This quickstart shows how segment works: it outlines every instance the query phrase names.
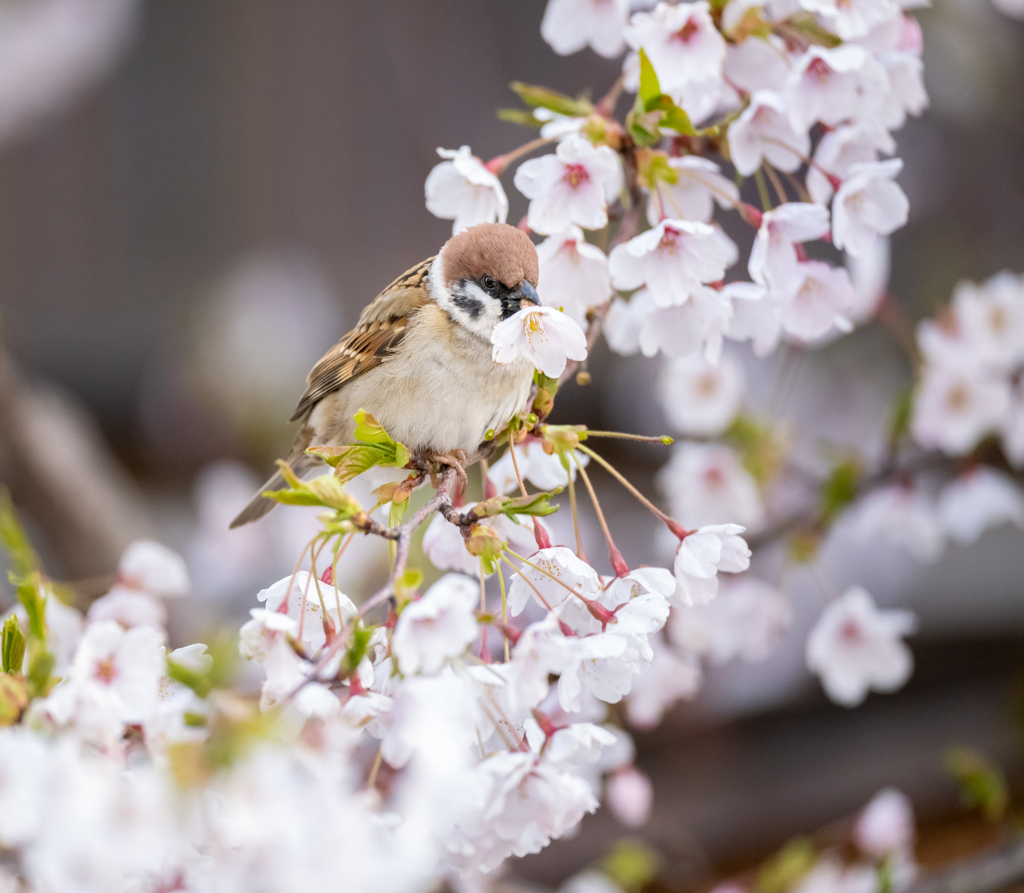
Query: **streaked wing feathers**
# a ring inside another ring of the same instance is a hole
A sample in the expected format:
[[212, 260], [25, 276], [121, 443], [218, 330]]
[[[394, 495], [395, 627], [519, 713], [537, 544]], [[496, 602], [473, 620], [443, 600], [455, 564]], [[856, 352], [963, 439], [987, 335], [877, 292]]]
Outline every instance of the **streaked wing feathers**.
[[433, 257], [422, 262], [405, 273], [388, 286], [362, 313], [357, 327], [345, 335], [314, 367], [307, 378], [307, 388], [290, 420], [294, 421], [302, 417], [321, 399], [356, 377], [383, 362], [402, 340], [408, 327], [410, 314], [429, 300], [425, 282]]

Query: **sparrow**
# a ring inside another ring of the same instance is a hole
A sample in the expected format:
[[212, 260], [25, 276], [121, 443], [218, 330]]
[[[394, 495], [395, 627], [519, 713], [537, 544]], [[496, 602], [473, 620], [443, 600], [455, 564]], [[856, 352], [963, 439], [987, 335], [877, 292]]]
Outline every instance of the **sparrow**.
[[[533, 365], [522, 356], [506, 366], [493, 362], [491, 336], [496, 325], [520, 310], [524, 302], [541, 304], [536, 289], [539, 273], [537, 252], [527, 233], [507, 224], [485, 222], [453, 236], [434, 257], [424, 260], [396, 279], [364, 309], [355, 328], [342, 337], [313, 368], [291, 421], [304, 421], [286, 461], [300, 477], [321, 462], [306, 452], [312, 447], [340, 446], [354, 442], [355, 413], [362, 409], [373, 415], [393, 439], [405, 445], [413, 455], [426, 459], [457, 456], [474, 462], [490, 430], [500, 431], [512, 417], [526, 408], [533, 379]], [[278, 503], [258, 494], [231, 524], [232, 528], [256, 521]], [[279, 472], [268, 480], [260, 492], [285, 488], [288, 484]]]

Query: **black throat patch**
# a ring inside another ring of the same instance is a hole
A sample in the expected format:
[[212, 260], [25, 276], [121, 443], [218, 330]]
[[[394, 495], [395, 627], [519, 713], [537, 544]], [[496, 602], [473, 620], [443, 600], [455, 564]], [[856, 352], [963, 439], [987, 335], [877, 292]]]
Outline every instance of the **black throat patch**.
[[473, 297], [462, 294], [457, 294], [452, 297], [452, 304], [467, 313], [471, 319], [477, 319], [483, 311], [483, 305], [481, 301]]

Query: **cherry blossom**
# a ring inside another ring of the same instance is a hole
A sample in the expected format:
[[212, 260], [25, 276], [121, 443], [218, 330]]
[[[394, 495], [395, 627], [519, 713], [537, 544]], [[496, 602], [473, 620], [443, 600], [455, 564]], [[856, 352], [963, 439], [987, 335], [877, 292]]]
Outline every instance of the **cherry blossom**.
[[607, 256], [598, 248], [586, 242], [579, 227], [573, 226], [564, 232], [553, 234], [537, 247], [540, 271], [538, 292], [545, 306], [557, 307], [581, 326], [585, 325], [587, 310], [605, 302], [612, 294]]
[[833, 239], [837, 247], [844, 249], [852, 256], [863, 257], [869, 252], [879, 235], [889, 235], [907, 222], [909, 204], [905, 195], [894, 179], [902, 169], [902, 162], [899, 158], [886, 161], [851, 165], [849, 176], [838, 189], [832, 204], [833, 226]]
[[677, 582], [679, 586], [678, 592], [684, 604], [705, 604], [717, 594], [717, 573], [721, 571], [736, 573], [749, 568], [750, 551], [740, 534], [746, 529], [739, 524], [722, 524], [701, 527], [690, 533], [682, 540], [676, 553], [674, 569]]
[[841, 0], [800, 0], [800, 7], [821, 16], [825, 21], [827, 27], [845, 41], [864, 36], [876, 25], [898, 15], [899, 7], [893, 0], [853, 0], [853, 2], [841, 2]]
[[[586, 467], [590, 457], [575, 450], [567, 472], [556, 453], [547, 454], [539, 441], [527, 439], [526, 443], [515, 445], [516, 459], [514, 464], [510, 450], [506, 450], [502, 457], [489, 468], [489, 478], [499, 494], [507, 494], [518, 489], [518, 481], [515, 474], [516, 465], [524, 480], [531, 483], [540, 490], [548, 491], [567, 486], [569, 479], [576, 480], [578, 464]], [[525, 519], [524, 523], [529, 524], [529, 519]]]
[[938, 517], [945, 532], [951, 539], [966, 545], [976, 542], [987, 529], [1010, 523], [1024, 528], [1024, 497], [1019, 486], [1008, 475], [987, 467], [979, 467], [962, 475], [946, 486], [940, 495], [937, 505]]
[[735, 248], [729, 240], [709, 225], [692, 221], [669, 219], [614, 249], [609, 258], [612, 284], [618, 289], [629, 290], [645, 285], [656, 307], [664, 308], [684, 303], [698, 284], [718, 281], [724, 277], [725, 270], [735, 258]]
[[900, 484], [879, 488], [865, 496], [856, 506], [850, 520], [853, 535], [865, 543], [884, 542], [904, 548], [917, 560], [925, 562], [935, 561], [941, 554], [943, 547], [943, 533], [934, 503], [918, 489]]
[[832, 701], [848, 707], [856, 706], [865, 699], [869, 691], [892, 692], [900, 688], [910, 676], [913, 663], [911, 652], [901, 638], [916, 630], [916, 620], [911, 612], [904, 610], [879, 610], [868, 592], [854, 585], [826, 608], [812, 630], [807, 640], [806, 659], [808, 668], [819, 676], [826, 693]]
[[191, 588], [187, 568], [184, 561], [177, 553], [154, 541], [136, 541], [127, 548], [118, 565], [118, 586], [144, 591], [156, 596], [167, 598], [181, 597], [187, 594]]
[[847, 270], [841, 267], [833, 267], [820, 261], [808, 261], [797, 264], [797, 277], [795, 286], [789, 294], [777, 298], [783, 331], [801, 341], [812, 342], [822, 338], [835, 330], [849, 332], [854, 326], [846, 315], [854, 303], [854, 291]]
[[472, 611], [479, 598], [479, 586], [469, 578], [455, 574], [448, 574], [428, 589], [423, 597], [407, 605], [399, 616], [392, 640], [391, 647], [400, 671], [405, 674], [438, 672], [448, 659], [461, 655], [480, 630]]
[[508, 595], [508, 607], [513, 616], [519, 615], [531, 598], [546, 608], [556, 608], [569, 599], [574, 599], [572, 591], [594, 600], [600, 595], [602, 588], [597, 572], [567, 547], [559, 546], [537, 552], [529, 558], [532, 566], [524, 565], [517, 574], [513, 575]]
[[608, 58], [616, 58], [625, 48], [623, 33], [628, 21], [630, 8], [628, 0], [549, 0], [541, 24], [541, 35], [557, 54], [570, 55], [589, 45], [595, 52]]
[[711, 19], [709, 3], [701, 2], [684, 2], [673, 6], [663, 2], [658, 4], [651, 13], [639, 12], [634, 15], [625, 33], [626, 42], [635, 50], [643, 49], [658, 75], [661, 88], [664, 93], [675, 94], [695, 82], [717, 79], [720, 75], [727, 45]]
[[609, 809], [619, 822], [627, 827], [635, 828], [643, 826], [649, 818], [653, 801], [653, 787], [648, 776], [631, 764], [620, 769], [610, 776], [607, 783], [607, 804]]
[[796, 244], [820, 238], [829, 232], [829, 210], [822, 205], [805, 203], [786, 203], [764, 214], [750, 256], [748, 267], [752, 279], [763, 286], [782, 291], [793, 289], [799, 276]]
[[300, 571], [281, 580], [257, 594], [257, 600], [264, 603], [267, 610], [285, 614], [296, 622], [298, 636], [308, 655], [314, 655], [325, 645], [327, 635], [325, 625], [335, 632], [359, 613], [354, 603], [334, 586], [320, 582], [308, 572]]
[[749, 528], [758, 528], [764, 522], [764, 508], [755, 479], [743, 466], [740, 457], [731, 447], [721, 444], [703, 444], [691, 442], [680, 442], [675, 445], [668, 463], [659, 474], [659, 487], [668, 497], [672, 515], [689, 528], [705, 525], [726, 523], [731, 519]]
[[1010, 273], [1004, 272], [992, 277], [979, 287], [966, 282], [958, 285], [953, 296], [953, 311], [965, 344], [975, 357], [984, 363], [998, 369], [1010, 369], [1024, 360], [1024, 281]]
[[713, 664], [720, 665], [740, 657], [749, 662], [762, 661], [773, 652], [792, 623], [792, 608], [787, 598], [772, 586], [747, 574], [732, 581], [721, 581], [717, 598], [705, 605], [687, 605], [674, 611], [668, 626], [671, 641], [692, 654], [705, 657]]
[[815, 202], [826, 203], [834, 192], [833, 186], [825, 172], [841, 180], [849, 175], [854, 164], [877, 162], [879, 153], [891, 154], [896, 148], [894, 141], [886, 129], [872, 122], [858, 122], [840, 126], [824, 134], [817, 146], [814, 156], [815, 165], [808, 169], [806, 183], [808, 191]]
[[[784, 41], [775, 34], [728, 44], [723, 69], [724, 77], [738, 88], [752, 94], [760, 90], [781, 92], [788, 74], [787, 54]], [[723, 11], [723, 26], [728, 18], [741, 17], [748, 9], [763, 5], [758, 2], [748, 3], [743, 0], [732, 0]]]
[[[669, 647], [659, 635], [649, 639], [653, 652], [650, 664], [633, 686], [626, 700], [626, 706], [630, 724], [639, 729], [651, 729], [659, 724], [665, 712], [680, 699], [690, 699], [696, 695], [703, 680], [699, 662], [694, 655]], [[676, 616], [674, 611], [669, 621]]]
[[715, 364], [720, 356], [723, 336], [728, 327], [731, 311], [731, 303], [721, 291], [703, 286], [695, 286], [685, 303], [667, 307], [651, 307], [643, 318], [637, 340], [641, 352], [646, 356], [655, 356], [659, 351], [672, 358], [689, 356], [703, 348], [706, 359]]
[[816, 122], [835, 125], [857, 116], [864, 106], [866, 89], [879, 96], [887, 85], [884, 72], [861, 47], [844, 45], [831, 49], [812, 45], [792, 66], [783, 94], [794, 130], [803, 133]]
[[885, 788], [875, 795], [859, 814], [854, 827], [854, 838], [861, 851], [873, 856], [882, 857], [894, 852], [908, 852], [913, 845], [915, 834], [913, 809], [908, 797], [894, 788]]
[[659, 397], [669, 423], [675, 429], [690, 436], [717, 436], [725, 430], [739, 411], [743, 401], [744, 377], [742, 366], [733, 356], [725, 355], [715, 367], [699, 356], [676, 359], [664, 364], [659, 380]]
[[622, 169], [617, 154], [607, 146], [596, 147], [583, 137], [573, 136], [560, 143], [555, 154], [525, 161], [517, 170], [514, 179], [515, 186], [530, 200], [528, 223], [531, 229], [542, 234], [562, 232], [574, 225], [587, 229], [600, 229], [608, 223], [607, 204], [615, 199], [622, 187]]
[[564, 370], [568, 360], [584, 360], [587, 355], [586, 337], [577, 323], [571, 318], [552, 307], [544, 306], [529, 306], [522, 309], [496, 325], [491, 337], [493, 346], [492, 357], [494, 362], [504, 365], [511, 364], [521, 357], [525, 358], [548, 377], [558, 378]]
[[647, 208], [647, 216], [651, 227], [656, 226], [665, 218], [682, 219], [707, 223], [711, 221], [715, 203], [726, 209], [734, 208], [739, 200], [739, 193], [735, 184], [721, 174], [718, 166], [713, 161], [696, 156], [669, 157], [667, 164], [677, 177], [675, 184], [658, 178], [651, 186]]
[[508, 200], [500, 181], [481, 161], [472, 154], [469, 146], [463, 146], [456, 150], [437, 149], [438, 155], [445, 159], [431, 170], [425, 184], [426, 204], [428, 211], [440, 218], [453, 220], [453, 235], [479, 223], [490, 222], [505, 222], [508, 211]]
[[1008, 382], [974, 363], [955, 364], [949, 363], [925, 364], [915, 397], [911, 426], [912, 435], [922, 446], [939, 449], [952, 455], [960, 455], [968, 452], [990, 431], [997, 429], [1005, 419], [1010, 407], [1011, 393]]
[[810, 140], [806, 128], [798, 129], [794, 128], [787, 113], [786, 104], [777, 92], [766, 90], [758, 90], [751, 95], [749, 105], [728, 127], [728, 141], [731, 160], [740, 174], [750, 176], [765, 162], [784, 172], [792, 172], [799, 169], [810, 150]]

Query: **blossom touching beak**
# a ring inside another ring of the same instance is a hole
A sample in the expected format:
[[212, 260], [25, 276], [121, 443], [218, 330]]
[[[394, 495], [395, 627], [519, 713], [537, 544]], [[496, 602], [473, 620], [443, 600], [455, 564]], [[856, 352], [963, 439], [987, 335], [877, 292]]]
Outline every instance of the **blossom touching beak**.
[[521, 307], [524, 305], [532, 305], [537, 306], [541, 305], [541, 301], [536, 290], [528, 281], [524, 280], [514, 295], [518, 297]]

